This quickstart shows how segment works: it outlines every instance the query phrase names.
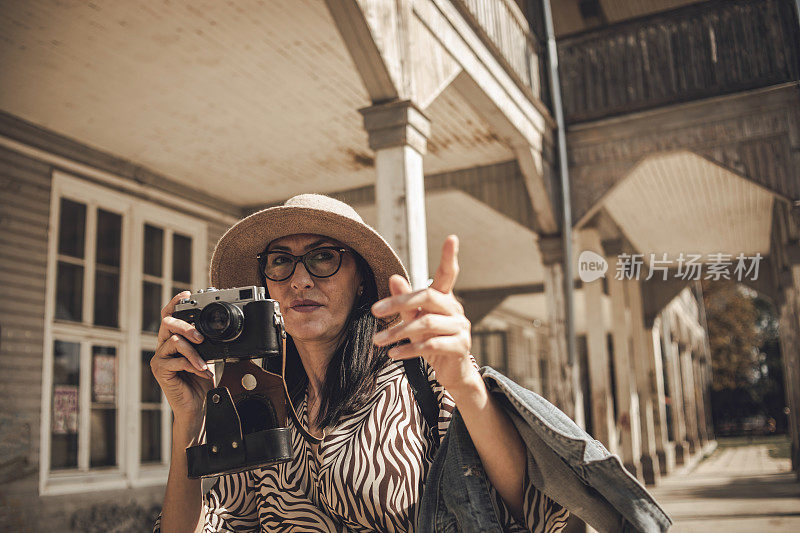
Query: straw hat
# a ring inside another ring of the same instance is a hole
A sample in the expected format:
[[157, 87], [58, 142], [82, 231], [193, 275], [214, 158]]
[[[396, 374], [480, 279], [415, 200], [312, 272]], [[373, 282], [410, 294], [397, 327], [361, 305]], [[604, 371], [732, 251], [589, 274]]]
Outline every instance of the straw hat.
[[391, 247], [373, 228], [366, 224], [354, 209], [347, 204], [327, 196], [316, 194], [302, 194], [291, 198], [282, 205], [261, 210], [241, 220], [229, 229], [218, 242], [211, 258], [210, 277], [212, 286], [222, 289], [261, 284], [256, 256], [266, 248], [269, 243], [284, 236], [296, 234], [317, 234], [335, 239], [359, 253], [367, 262], [374, 273], [379, 299], [390, 296], [388, 282], [391, 275], [398, 274], [408, 279], [408, 275], [397, 254]]

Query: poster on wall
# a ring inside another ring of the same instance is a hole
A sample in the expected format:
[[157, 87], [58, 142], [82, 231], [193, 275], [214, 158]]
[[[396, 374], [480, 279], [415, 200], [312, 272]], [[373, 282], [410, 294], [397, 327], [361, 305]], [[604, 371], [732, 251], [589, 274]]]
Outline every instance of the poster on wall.
[[55, 385], [53, 392], [53, 420], [52, 429], [54, 434], [66, 434], [78, 432], [78, 385]]
[[93, 358], [93, 374], [92, 401], [98, 403], [115, 403], [116, 366], [116, 357], [113, 355], [95, 354]]

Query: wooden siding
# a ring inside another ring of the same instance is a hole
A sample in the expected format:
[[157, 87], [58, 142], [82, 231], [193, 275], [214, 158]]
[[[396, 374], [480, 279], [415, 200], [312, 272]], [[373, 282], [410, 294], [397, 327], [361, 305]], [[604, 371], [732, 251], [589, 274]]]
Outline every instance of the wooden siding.
[[0, 517], [0, 526], [4, 531], [35, 526], [30, 516], [41, 510], [31, 507], [31, 500], [37, 502], [41, 400], [47, 246], [50, 203], [51, 173], [49, 166], [0, 147], [0, 268], [0, 348], [0, 368], [2, 372], [0, 388], [5, 404], [0, 414], [0, 480], [3, 486], [0, 497], [5, 502]]
[[39, 446], [42, 361], [47, 253], [47, 239], [50, 205], [50, 170], [48, 166], [4, 149], [0, 149], [0, 269], [0, 365], [4, 374], [0, 383], [0, 393], [5, 399], [5, 406], [0, 417], [0, 454], [3, 458], [0, 468], [9, 467], [15, 471], [0, 470], [4, 479], [12, 479], [19, 474], [30, 473], [38, 462]]
[[727, 0], [702, 3], [673, 11], [618, 24], [559, 40], [558, 47], [565, 116], [569, 124], [696, 99], [778, 84], [798, 79], [798, 53], [800, 42], [795, 8], [791, 0]]

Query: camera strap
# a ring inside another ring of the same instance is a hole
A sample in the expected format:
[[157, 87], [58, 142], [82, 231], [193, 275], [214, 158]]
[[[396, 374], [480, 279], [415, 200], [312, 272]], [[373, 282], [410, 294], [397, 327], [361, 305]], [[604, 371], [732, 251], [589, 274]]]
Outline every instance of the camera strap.
[[286, 378], [286, 334], [283, 330], [281, 335], [282, 351], [282, 365], [281, 374], [285, 395], [287, 402], [289, 415], [303, 438], [311, 444], [319, 444], [325, 437], [327, 432], [323, 429], [321, 436], [316, 436], [310, 433], [302, 424], [293, 404], [291, 394], [289, 393]]
[[440, 438], [438, 430], [439, 408], [438, 402], [424, 371], [423, 360], [420, 356], [416, 358], [403, 360], [403, 365], [405, 369], [406, 375], [413, 392], [415, 399], [421, 410], [424, 419], [428, 425], [438, 445]]

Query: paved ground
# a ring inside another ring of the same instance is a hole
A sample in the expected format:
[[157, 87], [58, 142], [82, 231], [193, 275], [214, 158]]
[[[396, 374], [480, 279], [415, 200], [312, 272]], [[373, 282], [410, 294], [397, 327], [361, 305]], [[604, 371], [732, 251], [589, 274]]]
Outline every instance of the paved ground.
[[790, 470], [789, 460], [783, 457], [786, 441], [782, 438], [761, 439], [750, 443], [745, 439], [721, 441], [715, 452], [687, 473], [673, 475], [663, 480], [659, 487], [651, 490], [676, 524], [670, 531], [676, 533], [753, 532], [762, 533], [785, 532], [800, 532], [800, 485]]

